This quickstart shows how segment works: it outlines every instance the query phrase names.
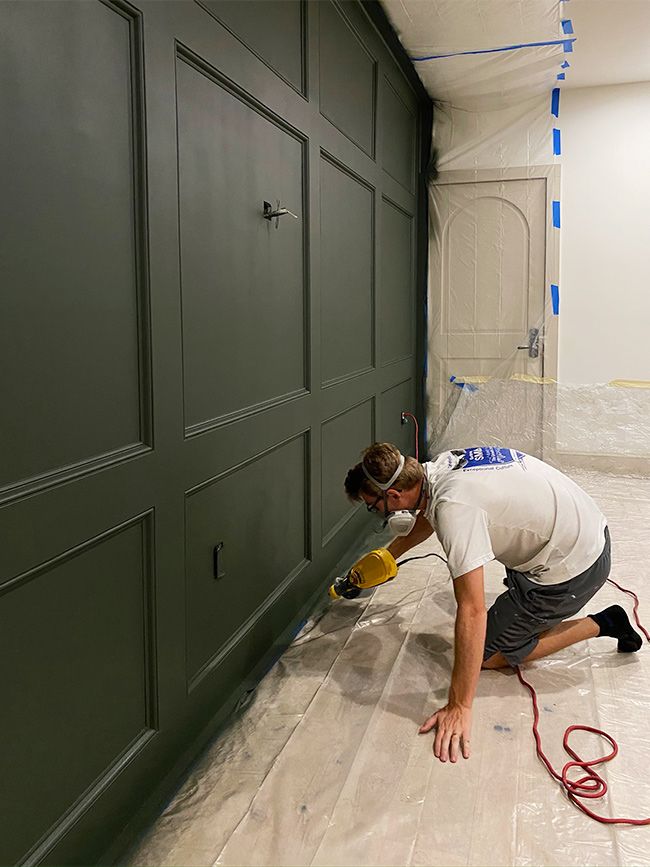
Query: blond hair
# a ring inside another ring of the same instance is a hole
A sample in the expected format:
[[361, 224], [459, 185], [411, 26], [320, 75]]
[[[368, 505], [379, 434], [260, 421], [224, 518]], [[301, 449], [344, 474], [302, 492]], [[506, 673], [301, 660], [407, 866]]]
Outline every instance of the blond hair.
[[[348, 471], [345, 481], [345, 490], [348, 497], [353, 501], [361, 500], [361, 493], [378, 496], [382, 494], [382, 490], [365, 475], [364, 468], [378, 483], [385, 483], [390, 479], [397, 469], [400, 458], [400, 453], [396, 446], [391, 443], [375, 443], [362, 452], [362, 460]], [[416, 459], [405, 455], [405, 461], [401, 472], [391, 486], [398, 490], [409, 490], [414, 487], [423, 479], [424, 473], [422, 466]]]

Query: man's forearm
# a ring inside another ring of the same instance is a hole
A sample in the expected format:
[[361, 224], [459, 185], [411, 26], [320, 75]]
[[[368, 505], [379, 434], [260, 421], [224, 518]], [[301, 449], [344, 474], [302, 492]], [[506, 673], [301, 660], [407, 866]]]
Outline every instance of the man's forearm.
[[388, 545], [388, 549], [396, 560], [412, 548], [429, 538], [432, 531], [419, 530], [417, 531], [413, 530], [406, 536], [399, 536]]
[[471, 707], [475, 693], [482, 663], [487, 621], [487, 612], [483, 609], [459, 606], [457, 613], [455, 627], [455, 655], [449, 695], [449, 703], [462, 705], [467, 708]]
[[387, 548], [396, 560], [399, 557], [407, 551], [429, 538], [434, 531], [428, 521], [423, 516], [418, 516], [415, 526], [408, 535], [396, 537], [387, 547]]
[[397, 559], [407, 551], [419, 544], [427, 538], [429, 534], [420, 536], [412, 533], [406, 536], [398, 537], [391, 542], [387, 547], [388, 549], [395, 559]]

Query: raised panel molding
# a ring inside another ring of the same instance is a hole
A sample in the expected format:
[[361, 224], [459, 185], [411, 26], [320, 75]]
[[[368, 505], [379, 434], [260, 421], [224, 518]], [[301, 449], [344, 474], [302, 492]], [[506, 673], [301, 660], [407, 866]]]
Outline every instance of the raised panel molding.
[[413, 355], [415, 351], [413, 325], [415, 314], [413, 217], [387, 198], [382, 197], [381, 260], [381, 364], [385, 365], [397, 362]]
[[214, 670], [310, 562], [310, 455], [309, 432], [304, 431], [255, 455], [186, 492], [185, 498], [186, 554], [186, 600], [187, 689], [189, 694]]
[[[21, 99], [6, 102], [4, 120], [12, 135], [5, 138], [1, 156], [6, 170], [3, 201], [12, 218], [11, 242], [2, 251], [5, 286], [0, 304], [0, 391], [3, 395], [3, 423], [0, 427], [0, 454], [11, 458], [0, 463], [0, 492], [13, 495], [63, 481], [152, 445], [150, 331], [144, 128], [142, 33], [141, 15], [120, 2], [88, 4], [7, 4], [3, 11], [5, 36], [21, 43], [5, 90], [20, 89]], [[69, 57], [87, 70], [76, 80]], [[34, 135], [34, 117], [47, 133]], [[76, 29], [70, 27], [70, 17], [78, 18]]]
[[[4, 768], [16, 768], [16, 779], [5, 777], [4, 784], [12, 793], [12, 801], [3, 807], [3, 819], [13, 828], [11, 812], [29, 799], [31, 787], [44, 767], [49, 768], [50, 786], [40, 789], [39, 810], [32, 813], [34, 847], [20, 863], [38, 863], [155, 734], [158, 724], [158, 693], [155, 653], [155, 601], [153, 567], [153, 510], [140, 514], [0, 585], [0, 613], [2, 617], [2, 660], [4, 748], [12, 751], [12, 761], [3, 761]], [[16, 744], [29, 748], [17, 757]], [[58, 755], [57, 763], [48, 763], [52, 754]]]
[[243, 420], [250, 417], [284, 405], [289, 402], [309, 394], [309, 389], [301, 388], [241, 409], [186, 427], [184, 433], [186, 439], [191, 438], [217, 429], [225, 425]]
[[414, 425], [412, 419], [402, 424], [401, 417], [402, 412], [416, 413], [413, 377], [409, 378], [383, 391], [381, 395], [381, 408], [380, 413], [381, 425], [379, 434], [380, 440], [394, 443], [405, 454], [415, 455], [415, 434]]
[[374, 313], [375, 301], [375, 281], [374, 248], [375, 241], [374, 188], [325, 152], [321, 153], [321, 256], [321, 345], [328, 348], [322, 359], [322, 387], [328, 387], [362, 375], [375, 367]]
[[[179, 183], [185, 436], [193, 436], [305, 395], [309, 389], [309, 277], [307, 231], [307, 151], [306, 138], [187, 49], [178, 46]], [[263, 217], [263, 201], [269, 201], [275, 209], [278, 195], [286, 196], [282, 204], [298, 214], [298, 220], [285, 218], [278, 227]], [[245, 153], [233, 139], [233, 135], [245, 137], [250, 147]]]
[[387, 77], [384, 77], [384, 100], [382, 121], [383, 127], [383, 142], [382, 165], [384, 170], [396, 181], [410, 193], [414, 193], [416, 155], [415, 151], [416, 141], [417, 120], [410, 108], [406, 105]]
[[357, 506], [348, 502], [344, 490], [344, 481], [348, 469], [356, 463], [362, 450], [373, 442], [375, 434], [375, 397], [370, 397], [365, 400], [340, 412], [323, 422], [321, 427], [322, 519], [321, 529], [322, 547], [326, 547], [357, 512]]
[[38, 842], [20, 862], [25, 865], [37, 865], [42, 863], [49, 853], [83, 817], [91, 805], [104, 793], [126, 768], [147, 746], [157, 733], [153, 729], [146, 729], [123, 751], [95, 784], [89, 787], [61, 818]]
[[[245, 0], [196, 0], [194, 1], [221, 24], [278, 76], [303, 96], [307, 95], [306, 32], [307, 8], [306, 0]], [[290, 45], [274, 45], [269, 43], [270, 21], [286, 36], [292, 37], [296, 54], [292, 58]], [[282, 26], [278, 28], [277, 23], [278, 15], [282, 16]]]
[[142, 443], [138, 443], [66, 467], [34, 477], [14, 485], [9, 485], [0, 489], [0, 505], [5, 505], [16, 500], [29, 496], [37, 492], [43, 492], [49, 489], [80, 478], [89, 473], [109, 468], [125, 461], [145, 454], [152, 451], [151, 447]]
[[322, 0], [317, 4], [320, 16], [320, 111], [335, 127], [371, 157], [375, 159], [376, 118], [377, 62], [337, 4]]

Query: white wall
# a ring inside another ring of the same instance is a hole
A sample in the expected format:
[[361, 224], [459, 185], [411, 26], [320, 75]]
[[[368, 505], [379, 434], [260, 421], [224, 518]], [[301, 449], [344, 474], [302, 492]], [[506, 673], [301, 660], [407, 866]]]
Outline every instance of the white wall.
[[650, 380], [650, 82], [561, 91], [560, 125], [562, 132], [562, 225], [561, 232], [559, 381], [572, 384], [601, 383], [616, 379]]

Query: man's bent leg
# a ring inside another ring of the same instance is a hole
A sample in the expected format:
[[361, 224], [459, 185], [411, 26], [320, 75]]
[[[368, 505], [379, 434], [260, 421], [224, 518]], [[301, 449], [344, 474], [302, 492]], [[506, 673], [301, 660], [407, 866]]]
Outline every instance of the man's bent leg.
[[[609, 533], [606, 527], [604, 534], [604, 546], [601, 554], [594, 564], [578, 576], [563, 584], [541, 586], [532, 582], [526, 574], [507, 568], [505, 583], [509, 590], [498, 597], [488, 614], [488, 623], [483, 668], [501, 668], [544, 657], [588, 638], [621, 632], [620, 616], [612, 629], [607, 628], [611, 617], [604, 617], [611, 609], [593, 616], [574, 620], [566, 620], [575, 616], [605, 582], [610, 570], [610, 546]], [[627, 632], [634, 632], [627, 621], [624, 646], [618, 648], [627, 651]], [[640, 637], [634, 633], [630, 639], [640, 643]]]
[[[536, 647], [520, 662], [529, 662], [550, 655], [576, 643], [599, 635], [599, 627], [591, 617], [586, 617], [578, 620], [563, 621], [540, 635]], [[483, 662], [482, 669], [496, 669], [511, 666], [501, 653], [498, 652]]]

